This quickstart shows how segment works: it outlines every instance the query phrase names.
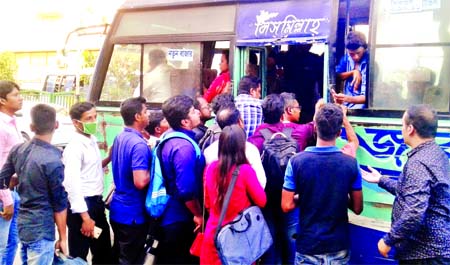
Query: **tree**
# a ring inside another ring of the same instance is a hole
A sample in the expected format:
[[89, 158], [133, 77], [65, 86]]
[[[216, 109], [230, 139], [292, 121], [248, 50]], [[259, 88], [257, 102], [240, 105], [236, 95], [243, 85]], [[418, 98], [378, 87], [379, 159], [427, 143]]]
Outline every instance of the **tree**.
[[2, 52], [4, 53], [0, 53], [0, 80], [7, 80], [14, 81], [16, 72], [18, 68], [17, 64], [15, 60], [15, 56], [13, 53], [9, 52]]

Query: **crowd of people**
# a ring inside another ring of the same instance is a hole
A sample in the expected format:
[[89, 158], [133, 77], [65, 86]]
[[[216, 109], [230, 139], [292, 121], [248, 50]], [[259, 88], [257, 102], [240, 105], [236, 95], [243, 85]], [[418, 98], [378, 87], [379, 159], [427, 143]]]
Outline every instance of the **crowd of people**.
[[[363, 210], [362, 179], [376, 183], [396, 196], [393, 206], [392, 228], [378, 243], [379, 252], [386, 257], [391, 248], [396, 248], [396, 258], [405, 264], [450, 264], [450, 190], [449, 159], [434, 140], [437, 129], [437, 113], [427, 105], [412, 106], [405, 111], [402, 121], [402, 133], [405, 143], [411, 147], [406, 165], [397, 181], [369, 167], [369, 171], [361, 170], [355, 156], [359, 141], [346, 115], [347, 107], [318, 100], [313, 121], [306, 124], [298, 124], [302, 108], [291, 93], [271, 94], [261, 100], [261, 84], [257, 78], [245, 76], [240, 81], [236, 98], [227, 93], [219, 93], [212, 99], [200, 97], [195, 99], [182, 95], [173, 96], [163, 102], [161, 111], [149, 111], [144, 97], [133, 97], [122, 102], [120, 108], [125, 128], [116, 137], [106, 157], [102, 158], [94, 135], [97, 130], [96, 106], [88, 102], [77, 103], [70, 108], [70, 115], [76, 132], [62, 153], [50, 143], [57, 124], [55, 110], [46, 104], [37, 104], [31, 111], [31, 128], [35, 135], [31, 141], [23, 142], [15, 123], [14, 113], [21, 109], [22, 100], [19, 85], [8, 81], [0, 81], [0, 212], [0, 264], [12, 264], [20, 241], [23, 264], [51, 264], [56, 249], [66, 255], [86, 260], [90, 250], [93, 264], [143, 264], [146, 254], [144, 250], [151, 224], [157, 222], [155, 236], [158, 240], [156, 262], [160, 264], [221, 264], [214, 240], [225, 195], [233, 172], [237, 167], [239, 172], [223, 223], [230, 223], [240, 211], [254, 204], [261, 208], [272, 235], [274, 245], [261, 257], [260, 264], [347, 264], [350, 259], [350, 236], [348, 226], [348, 209], [359, 215]], [[281, 187], [274, 185], [273, 175], [263, 163], [260, 156], [266, 151], [267, 135], [273, 139], [278, 133], [294, 142], [297, 153], [290, 157], [281, 178]], [[156, 220], [149, 218], [145, 203], [151, 176], [154, 154], [159, 158], [167, 192], [171, 196], [161, 217]], [[102, 196], [104, 192], [104, 169], [110, 162], [115, 189], [110, 204], [108, 221]], [[205, 232], [199, 258], [190, 254], [190, 248], [198, 232]], [[170, 138], [159, 146], [158, 139], [172, 132], [181, 133], [198, 143], [198, 147], [180, 137]], [[344, 126], [348, 143], [341, 148], [336, 147], [336, 140], [340, 135]], [[199, 157], [196, 151], [199, 147], [203, 152]], [[55, 239], [55, 223], [59, 236]], [[115, 239], [111, 243], [110, 228]], [[157, 145], [160, 152], [152, 153]]]

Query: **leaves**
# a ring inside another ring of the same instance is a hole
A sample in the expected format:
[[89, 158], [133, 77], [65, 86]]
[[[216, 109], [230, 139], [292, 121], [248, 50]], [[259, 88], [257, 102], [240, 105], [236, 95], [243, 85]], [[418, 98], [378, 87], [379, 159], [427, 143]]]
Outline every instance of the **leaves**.
[[14, 77], [18, 69], [18, 66], [15, 60], [15, 56], [13, 53], [9, 52], [2, 52], [4, 53], [0, 53], [0, 80], [7, 80], [14, 81]]

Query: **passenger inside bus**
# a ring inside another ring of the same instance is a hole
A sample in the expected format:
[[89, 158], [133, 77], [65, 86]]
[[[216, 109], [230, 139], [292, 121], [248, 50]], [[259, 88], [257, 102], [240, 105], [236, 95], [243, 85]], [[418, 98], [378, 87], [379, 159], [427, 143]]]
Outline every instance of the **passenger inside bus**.
[[148, 53], [149, 59], [149, 70], [144, 76], [143, 96], [147, 99], [148, 102], [156, 102], [161, 103], [172, 95], [171, 82], [171, 73], [174, 68], [167, 63], [166, 54], [165, 52], [159, 49], [153, 49]]
[[332, 91], [333, 99], [338, 103], [343, 103], [347, 108], [354, 109], [360, 109], [368, 107], [366, 99], [368, 79], [369, 55], [367, 49], [367, 43], [366, 38], [363, 33], [354, 31], [347, 34], [346, 47], [347, 52], [340, 61], [336, 68], [336, 71], [338, 78], [344, 81], [344, 86], [342, 92], [338, 93]]
[[314, 113], [314, 106], [318, 99], [322, 97], [323, 61], [323, 57], [310, 52], [311, 44], [288, 45], [287, 51], [278, 46], [274, 47], [269, 53], [267, 60], [267, 68], [266, 77], [268, 94], [286, 92], [295, 94], [296, 99], [302, 108], [302, 114], [299, 123], [303, 124], [312, 121]]
[[258, 57], [255, 51], [250, 51], [249, 58], [249, 63], [246, 65], [245, 70], [245, 75], [251, 76], [259, 78], [259, 69], [260, 65], [258, 63]]
[[225, 93], [230, 93], [231, 77], [230, 78], [229, 67], [229, 51], [227, 50], [223, 50], [220, 65], [220, 70], [221, 72], [219, 76], [213, 81], [203, 97], [205, 98], [208, 103], [211, 103], [214, 97], [220, 94]]

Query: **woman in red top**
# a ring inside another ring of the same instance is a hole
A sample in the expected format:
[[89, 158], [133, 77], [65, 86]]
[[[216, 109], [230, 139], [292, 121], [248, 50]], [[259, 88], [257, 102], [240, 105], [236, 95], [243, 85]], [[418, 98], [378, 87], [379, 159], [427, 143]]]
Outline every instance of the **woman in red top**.
[[227, 51], [223, 51], [222, 54], [220, 66], [220, 71], [221, 71], [220, 75], [215, 78], [204, 95], [204, 99], [206, 99], [208, 103], [211, 103], [215, 96], [216, 96], [223, 93], [230, 93], [230, 84], [231, 78], [230, 80], [229, 66], [228, 61], [229, 63], [229, 52]]
[[214, 161], [206, 170], [205, 185], [205, 206], [210, 211], [210, 216], [207, 222], [200, 258], [200, 264], [221, 264], [214, 242], [214, 238], [224, 199], [229, 184], [231, 180], [232, 174], [237, 165], [241, 165], [237, 180], [222, 225], [225, 225], [231, 221], [243, 210], [251, 205], [251, 202], [260, 207], [264, 207], [266, 203], [266, 195], [261, 185], [258, 181], [255, 172], [246, 159], [245, 152], [246, 135], [243, 129], [237, 125], [232, 125], [224, 128], [219, 138], [219, 148], [218, 161]]

